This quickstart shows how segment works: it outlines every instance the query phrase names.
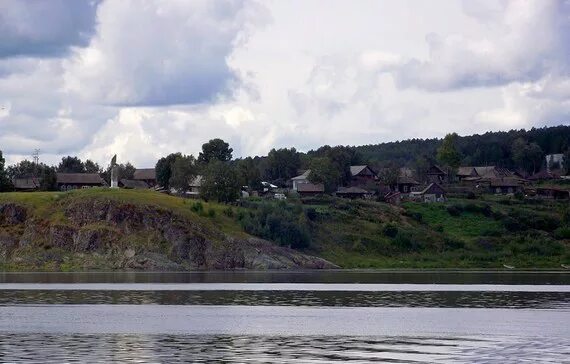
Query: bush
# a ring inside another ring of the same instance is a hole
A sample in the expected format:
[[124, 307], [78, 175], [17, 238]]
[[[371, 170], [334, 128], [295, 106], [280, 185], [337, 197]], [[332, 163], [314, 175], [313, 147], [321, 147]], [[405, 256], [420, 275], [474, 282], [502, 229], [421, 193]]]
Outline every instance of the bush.
[[310, 221], [314, 221], [317, 217], [317, 212], [315, 208], [310, 207], [305, 210], [305, 213], [307, 217]]
[[224, 215], [230, 217], [230, 218], [234, 216], [234, 212], [232, 208], [230, 207], [228, 207], [224, 209], [223, 212]]
[[423, 216], [420, 212], [416, 212], [406, 211], [402, 214], [405, 216], [407, 216], [418, 222], [422, 222], [423, 220]]
[[192, 205], [190, 208], [193, 212], [200, 213], [204, 210], [202, 202], [198, 201], [193, 204]]
[[464, 248], [465, 244], [464, 242], [458, 239], [454, 239], [449, 237], [446, 237], [444, 240], [444, 247], [448, 250], [453, 250], [460, 249]]
[[460, 216], [462, 212], [462, 208], [458, 205], [451, 205], [446, 208], [448, 213], [452, 216], [456, 216], [454, 217]]
[[474, 192], [470, 191], [468, 193], [467, 191], [466, 198], [472, 200], [476, 199], [476, 196]]
[[394, 225], [390, 223], [388, 224], [387, 224], [383, 227], [382, 232], [385, 236], [392, 238], [396, 237], [396, 236], [398, 233], [398, 228]]
[[553, 234], [557, 239], [570, 239], [570, 227], [561, 227], [557, 229], [556, 229]]
[[559, 242], [553, 240], [547, 239], [539, 239], [526, 237], [522, 237], [510, 243], [509, 247], [513, 255], [523, 255], [548, 256], [556, 256], [561, 255], [564, 251], [564, 246]]
[[210, 208], [209, 210], [208, 208], [207, 216], [210, 218], [214, 218], [216, 214], [216, 211], [215, 210]]

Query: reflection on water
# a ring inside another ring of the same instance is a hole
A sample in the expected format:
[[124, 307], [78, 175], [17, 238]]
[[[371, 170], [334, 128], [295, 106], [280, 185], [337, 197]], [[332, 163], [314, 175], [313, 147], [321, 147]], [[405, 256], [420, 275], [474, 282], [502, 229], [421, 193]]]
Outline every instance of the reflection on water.
[[325, 271], [233, 271], [201, 272], [102, 272], [67, 273], [0, 273], [0, 283], [382, 283], [405, 284], [503, 284], [518, 285], [522, 284], [535, 285], [570, 285], [570, 272], [526, 272], [492, 271], [387, 271], [367, 270], [361, 271], [331, 270]]
[[148, 304], [171, 305], [235, 305], [258, 306], [326, 306], [349, 307], [441, 307], [492, 308], [570, 309], [570, 292], [447, 292], [433, 291], [415, 292], [381, 291], [373, 292], [327, 291], [103, 291], [61, 291], [53, 290], [37, 291], [3, 290], [0, 296], [0, 305], [27, 304]]
[[87, 335], [33, 334], [0, 334], [0, 361], [5, 362], [151, 362], [180, 363], [184, 362], [265, 363], [297, 362], [302, 363], [357, 362], [427, 363], [470, 363], [474, 362], [497, 363], [561, 363], [569, 358], [568, 340], [558, 338], [468, 337], [357, 337], [335, 336], [269, 336], [185, 335], [127, 335], [117, 334]]

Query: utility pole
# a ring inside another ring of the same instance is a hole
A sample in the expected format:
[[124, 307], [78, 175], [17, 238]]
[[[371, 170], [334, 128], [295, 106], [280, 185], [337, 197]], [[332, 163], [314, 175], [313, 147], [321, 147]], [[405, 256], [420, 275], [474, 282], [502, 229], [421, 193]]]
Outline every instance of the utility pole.
[[38, 177], [39, 158], [40, 154], [40, 149], [34, 149], [32, 156], [34, 164], [34, 172], [33, 179], [37, 179]]

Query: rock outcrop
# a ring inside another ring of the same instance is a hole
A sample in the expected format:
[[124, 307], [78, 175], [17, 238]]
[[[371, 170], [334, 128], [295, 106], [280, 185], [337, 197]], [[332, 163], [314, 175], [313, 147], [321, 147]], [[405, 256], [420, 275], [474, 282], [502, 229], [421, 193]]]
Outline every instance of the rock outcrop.
[[[176, 270], [203, 269], [227, 270], [232, 269], [292, 269], [296, 268], [315, 269], [332, 268], [337, 267], [326, 260], [276, 245], [268, 241], [251, 237], [238, 238], [229, 236], [196, 219], [192, 219], [162, 208], [148, 205], [137, 205], [110, 200], [96, 199], [88, 199], [66, 205], [62, 201], [60, 208], [64, 216], [58, 223], [35, 218], [25, 207], [12, 203], [0, 204], [0, 263], [18, 262], [24, 264], [60, 264], [71, 256], [76, 261], [92, 262], [81, 268], [92, 269]], [[32, 260], [31, 252], [37, 252]]]

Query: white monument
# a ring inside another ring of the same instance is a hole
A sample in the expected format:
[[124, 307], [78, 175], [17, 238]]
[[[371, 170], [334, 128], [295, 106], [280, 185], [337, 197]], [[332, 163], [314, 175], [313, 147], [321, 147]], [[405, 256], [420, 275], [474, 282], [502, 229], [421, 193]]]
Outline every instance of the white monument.
[[119, 168], [116, 162], [117, 157], [115, 154], [111, 161], [111, 188], [119, 188], [118, 184], [119, 176]]

